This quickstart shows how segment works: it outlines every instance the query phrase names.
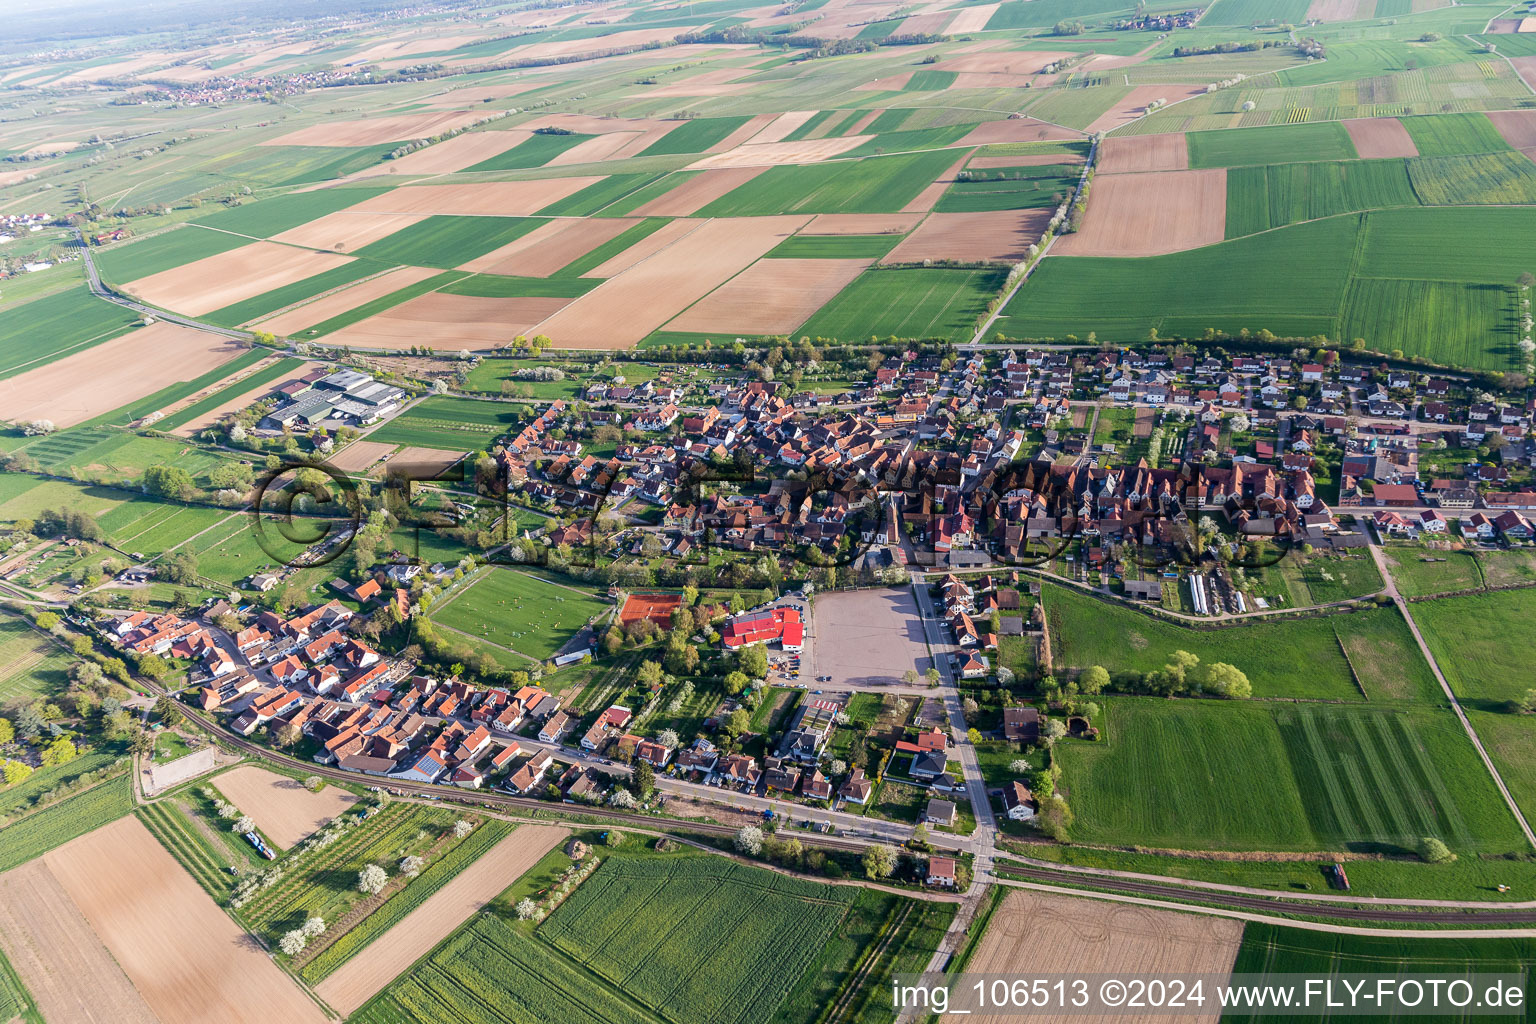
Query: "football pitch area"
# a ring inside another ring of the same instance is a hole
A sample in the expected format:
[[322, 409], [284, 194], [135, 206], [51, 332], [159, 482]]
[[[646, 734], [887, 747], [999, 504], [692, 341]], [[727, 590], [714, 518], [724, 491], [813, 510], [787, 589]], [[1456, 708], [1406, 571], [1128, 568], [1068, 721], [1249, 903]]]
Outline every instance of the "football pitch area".
[[433, 609], [431, 615], [438, 624], [539, 661], [552, 657], [590, 620], [604, 615], [613, 607], [592, 594], [550, 582], [518, 570], [492, 566]]

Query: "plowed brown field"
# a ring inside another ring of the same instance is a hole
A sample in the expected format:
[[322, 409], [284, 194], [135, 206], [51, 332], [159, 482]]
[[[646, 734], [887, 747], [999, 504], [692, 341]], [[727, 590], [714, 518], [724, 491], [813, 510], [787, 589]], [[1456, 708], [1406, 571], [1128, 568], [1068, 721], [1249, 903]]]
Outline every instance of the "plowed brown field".
[[766, 166], [750, 167], [730, 167], [706, 170], [632, 211], [635, 216], [688, 216], [767, 170]]
[[420, 344], [450, 350], [495, 348], [507, 343], [571, 301], [566, 298], [532, 297], [495, 298], [432, 292], [418, 297], [328, 335], [326, 343], [374, 349], [397, 350]]
[[1098, 166], [1098, 174], [1182, 170], [1189, 169], [1187, 141], [1183, 133], [1117, 137], [1107, 138], [1102, 145]]
[[259, 322], [262, 329], [281, 337], [290, 336], [365, 304], [440, 273], [433, 269], [413, 267], [399, 267], [301, 306], [286, 311]]
[[203, 1024], [214, 1020], [231, 1024], [270, 1024], [274, 1021], [320, 1024], [326, 1019], [317, 1006], [273, 962], [259, 944], [225, 914], [134, 816], [98, 829], [44, 856], [44, 862], [163, 1024]]
[[129, 282], [122, 289], [145, 302], [190, 316], [199, 316], [288, 285], [349, 263], [351, 258], [265, 241], [261, 241]]
[[1346, 119], [1343, 123], [1360, 157], [1364, 159], [1416, 157], [1418, 153], [1415, 143], [1403, 124], [1395, 118]]
[[600, 175], [485, 183], [405, 186], [372, 198], [352, 207], [352, 211], [433, 215], [495, 216], [528, 216], [603, 179]]
[[616, 218], [555, 219], [503, 247], [462, 265], [459, 269], [508, 276], [546, 277], [620, 234], [638, 222], [632, 219]]
[[922, 224], [882, 259], [881, 263], [909, 263], [927, 260], [992, 260], [1015, 261], [1022, 258], [1029, 245], [1038, 242], [1053, 211], [1046, 209], [1026, 209], [1022, 210], [973, 213], [935, 213], [926, 218]]
[[1105, 175], [1095, 183], [1080, 230], [1057, 239], [1053, 254], [1087, 256], [1146, 256], [1177, 252], [1223, 241], [1225, 228], [1227, 183], [1225, 169]]
[[867, 259], [764, 259], [752, 265], [695, 304], [667, 325], [669, 330], [703, 333], [735, 331], [763, 334], [789, 334], [851, 282], [874, 261]]
[[258, 827], [272, 842], [285, 849], [293, 846], [345, 811], [356, 801], [356, 797], [345, 790], [330, 785], [319, 793], [308, 792], [299, 781], [251, 765], [244, 765], [220, 775], [214, 781], [214, 786], [244, 814], [254, 819]]

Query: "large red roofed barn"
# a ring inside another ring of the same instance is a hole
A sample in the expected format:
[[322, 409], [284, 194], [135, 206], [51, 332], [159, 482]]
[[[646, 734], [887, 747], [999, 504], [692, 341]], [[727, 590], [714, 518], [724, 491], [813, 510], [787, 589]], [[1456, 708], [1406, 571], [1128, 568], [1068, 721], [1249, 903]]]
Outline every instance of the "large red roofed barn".
[[759, 643], [779, 642], [785, 651], [799, 651], [803, 645], [803, 624], [798, 611], [792, 608], [773, 608], [737, 617], [727, 623], [722, 633], [722, 642], [726, 648], [734, 650]]

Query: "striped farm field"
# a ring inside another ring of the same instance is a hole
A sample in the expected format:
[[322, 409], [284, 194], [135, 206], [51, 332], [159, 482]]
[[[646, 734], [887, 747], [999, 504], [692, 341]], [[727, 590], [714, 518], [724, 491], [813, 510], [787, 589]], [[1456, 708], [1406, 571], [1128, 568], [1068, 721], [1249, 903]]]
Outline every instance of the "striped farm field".
[[1536, 204], [1536, 163], [1520, 152], [1507, 150], [1502, 152], [1417, 158], [1406, 162], [1415, 192], [1426, 205], [1513, 204]]
[[1004, 271], [925, 268], [869, 270], [821, 309], [794, 333], [851, 341], [871, 336], [911, 338], [958, 338], [973, 329], [977, 317], [984, 312], [987, 301], [1003, 286]]
[[445, 396], [430, 396], [368, 435], [368, 440], [387, 443], [458, 450], [488, 446], [495, 438], [509, 429], [523, 413], [521, 406]]
[[[1354, 706], [1115, 698], [1107, 700], [1103, 739], [1097, 742], [1067, 741], [1057, 749], [1075, 815], [1074, 840], [1188, 849], [1337, 850], [1411, 852], [1426, 834], [1443, 838], [1453, 849], [1469, 852], [1502, 852], [1519, 847], [1520, 832], [1455, 717], [1440, 709], [1382, 709]], [[1251, 798], [1261, 779], [1264, 799]]]
[[545, 221], [530, 218], [457, 216], [433, 216], [402, 229], [358, 250], [357, 255], [386, 263], [397, 263], [446, 269], [458, 266], [498, 249], [540, 226]]
[[1398, 160], [1299, 163], [1231, 168], [1227, 176], [1226, 238], [1232, 239], [1294, 223], [1358, 211], [1420, 204], [1404, 162]]
[[92, 295], [83, 285], [6, 309], [0, 320], [0, 377], [10, 377], [121, 333], [137, 322], [139, 317], [129, 311]]
[[[1512, 368], [1517, 358], [1516, 339], [1508, 325], [1514, 306], [1513, 286], [1435, 280], [1355, 278], [1347, 289], [1340, 331], [1342, 337], [1364, 338], [1372, 349], [1400, 348], [1408, 355], [1422, 354], [1437, 362], [1479, 369], [1503, 370]], [[1414, 324], [1413, 336], [1403, 336], [1402, 324]]]
[[1237, 167], [1315, 161], [1353, 160], [1357, 155], [1346, 129], [1336, 121], [1292, 126], [1244, 128], [1219, 131], [1198, 131], [1187, 134], [1190, 168]]

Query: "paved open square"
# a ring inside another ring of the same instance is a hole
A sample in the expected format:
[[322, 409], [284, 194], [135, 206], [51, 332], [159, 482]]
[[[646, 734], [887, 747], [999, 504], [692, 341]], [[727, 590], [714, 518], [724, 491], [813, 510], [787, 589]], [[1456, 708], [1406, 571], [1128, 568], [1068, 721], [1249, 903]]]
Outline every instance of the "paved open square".
[[814, 599], [814, 673], [831, 676], [828, 687], [848, 686], [854, 688], [898, 684], [909, 669], [924, 673], [931, 664], [915, 599], [909, 587], [819, 594]]

